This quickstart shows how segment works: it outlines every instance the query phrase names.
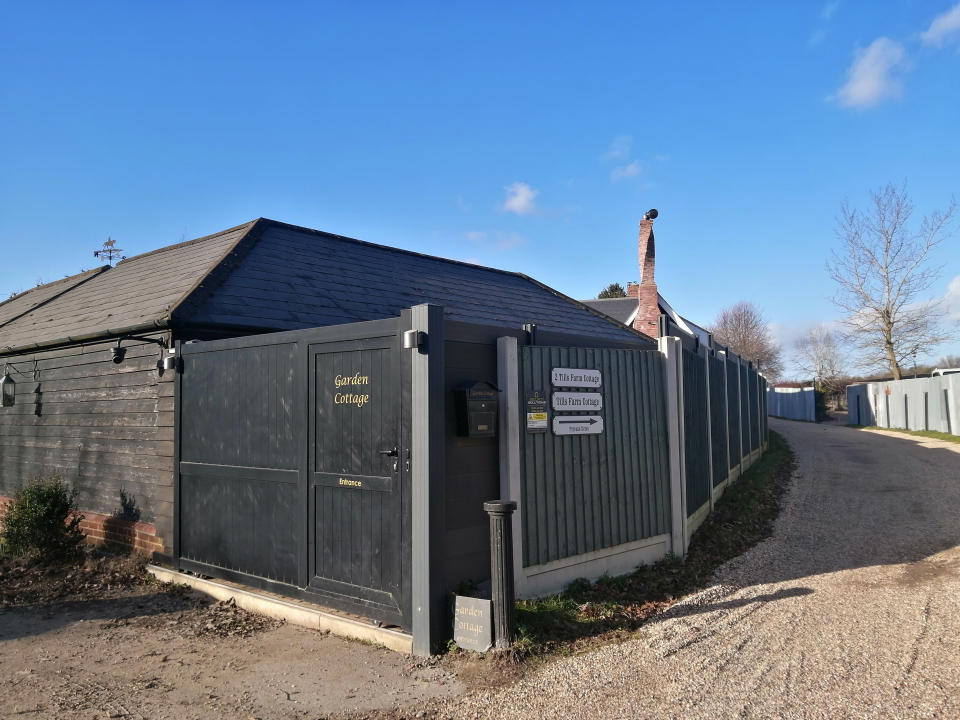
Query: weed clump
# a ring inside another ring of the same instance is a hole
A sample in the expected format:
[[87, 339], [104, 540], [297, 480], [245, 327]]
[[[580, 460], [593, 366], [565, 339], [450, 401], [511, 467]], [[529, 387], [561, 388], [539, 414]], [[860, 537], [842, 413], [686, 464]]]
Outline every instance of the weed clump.
[[42, 561], [63, 560], [70, 559], [80, 554], [84, 535], [79, 526], [83, 516], [77, 512], [76, 490], [71, 489], [57, 474], [46, 478], [39, 478], [20, 489], [0, 516], [0, 549], [6, 554], [14, 556], [33, 555]]

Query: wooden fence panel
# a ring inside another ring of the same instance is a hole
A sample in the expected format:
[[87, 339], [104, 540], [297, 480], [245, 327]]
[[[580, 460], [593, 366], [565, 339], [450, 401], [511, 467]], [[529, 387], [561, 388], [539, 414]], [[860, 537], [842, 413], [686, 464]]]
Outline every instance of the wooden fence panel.
[[[669, 474], [667, 453], [664, 357], [657, 351], [532, 346], [519, 348], [520, 404], [525, 409], [528, 395], [538, 392], [548, 403], [549, 426], [543, 431], [527, 429], [525, 413], [521, 412], [522, 525], [525, 566], [537, 565], [666, 533], [670, 528]], [[552, 410], [552, 394], [558, 392], [596, 392], [602, 395], [602, 410], [572, 413], [602, 417], [604, 431], [598, 434], [554, 435], [553, 418], [572, 417], [570, 412]], [[555, 368], [599, 369], [603, 381], [599, 388], [553, 387], [550, 372]]]
[[686, 480], [687, 515], [691, 516], [705, 504], [709, 502], [711, 483], [709, 464], [710, 450], [708, 439], [709, 418], [707, 404], [707, 387], [706, 368], [704, 359], [697, 354], [685, 349], [682, 351], [684, 435], [684, 445]]
[[721, 484], [728, 476], [729, 459], [728, 455], [727, 434], [728, 410], [726, 406], [725, 388], [726, 382], [724, 363], [720, 357], [711, 356], [709, 360], [710, 368], [710, 389], [711, 444], [713, 476], [712, 481], [714, 486]]

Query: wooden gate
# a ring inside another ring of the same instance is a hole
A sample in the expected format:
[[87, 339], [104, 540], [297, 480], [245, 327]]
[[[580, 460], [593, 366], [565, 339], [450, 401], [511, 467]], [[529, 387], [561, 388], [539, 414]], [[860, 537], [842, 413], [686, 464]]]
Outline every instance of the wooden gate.
[[177, 392], [178, 471], [175, 492], [175, 554], [180, 567], [319, 602], [403, 627], [410, 628], [410, 469], [405, 444], [404, 386], [400, 350], [400, 320], [388, 320], [183, 345]]

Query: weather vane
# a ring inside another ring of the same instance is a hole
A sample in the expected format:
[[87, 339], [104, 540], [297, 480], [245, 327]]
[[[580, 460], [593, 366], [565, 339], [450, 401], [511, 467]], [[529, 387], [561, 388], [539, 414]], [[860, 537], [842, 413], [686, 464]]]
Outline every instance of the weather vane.
[[116, 247], [116, 241], [109, 237], [104, 243], [102, 248], [94, 251], [94, 257], [104, 257], [108, 264], [112, 265], [115, 258], [123, 261], [127, 257], [120, 254], [124, 251], [121, 249]]

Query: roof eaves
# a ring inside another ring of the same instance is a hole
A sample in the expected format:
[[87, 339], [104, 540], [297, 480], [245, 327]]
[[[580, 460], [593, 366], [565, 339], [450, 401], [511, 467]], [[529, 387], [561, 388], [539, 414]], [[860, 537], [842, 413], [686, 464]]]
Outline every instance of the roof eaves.
[[48, 349], [63, 346], [77, 344], [138, 333], [166, 330], [169, 326], [164, 320], [159, 319], [147, 322], [129, 326], [114, 328], [107, 328], [93, 332], [24, 344], [19, 346], [0, 346], [0, 357], [26, 352]]

